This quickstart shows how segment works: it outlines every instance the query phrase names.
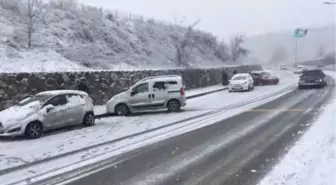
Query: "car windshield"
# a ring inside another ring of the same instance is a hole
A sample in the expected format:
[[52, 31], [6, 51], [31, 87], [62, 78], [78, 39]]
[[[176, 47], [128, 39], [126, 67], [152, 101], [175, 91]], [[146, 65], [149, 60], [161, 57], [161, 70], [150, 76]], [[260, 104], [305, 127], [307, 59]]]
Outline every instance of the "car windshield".
[[37, 101], [41, 102], [42, 103], [46, 101], [53, 96], [47, 95], [34, 95], [36, 96], [32, 96], [25, 99], [21, 101], [16, 105], [20, 106], [24, 106], [32, 102]]
[[238, 80], [245, 80], [248, 78], [245, 76], [236, 76], [231, 79], [235, 81]]

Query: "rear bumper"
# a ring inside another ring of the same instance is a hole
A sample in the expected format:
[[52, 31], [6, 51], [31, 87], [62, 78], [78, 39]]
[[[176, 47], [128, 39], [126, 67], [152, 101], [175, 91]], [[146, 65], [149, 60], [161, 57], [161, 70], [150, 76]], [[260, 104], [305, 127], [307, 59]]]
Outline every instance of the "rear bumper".
[[321, 81], [323, 82], [299, 82], [298, 85], [301, 86], [321, 86], [325, 84], [325, 82]]
[[186, 97], [182, 98], [180, 101], [181, 103], [181, 107], [185, 107], [187, 104], [187, 102]]
[[302, 83], [299, 82], [298, 86], [301, 87], [320, 87], [325, 86], [325, 82], [316, 82], [312, 83], [300, 82]]
[[243, 84], [245, 85], [230, 85], [229, 87], [229, 91], [245, 91], [249, 89], [249, 85], [247, 84]]

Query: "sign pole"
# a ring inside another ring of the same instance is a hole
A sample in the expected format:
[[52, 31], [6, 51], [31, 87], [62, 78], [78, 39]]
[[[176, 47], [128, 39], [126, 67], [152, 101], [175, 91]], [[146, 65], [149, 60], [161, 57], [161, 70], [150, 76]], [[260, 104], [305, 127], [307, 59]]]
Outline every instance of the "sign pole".
[[296, 30], [295, 28], [293, 35], [295, 39], [295, 60], [294, 58], [295, 62], [295, 66], [297, 66], [298, 58], [297, 60], [298, 56], [298, 39], [306, 36], [308, 32], [308, 30], [306, 29], [301, 28], [297, 28]]
[[297, 66], [297, 61], [298, 47], [298, 38], [295, 38], [295, 66]]

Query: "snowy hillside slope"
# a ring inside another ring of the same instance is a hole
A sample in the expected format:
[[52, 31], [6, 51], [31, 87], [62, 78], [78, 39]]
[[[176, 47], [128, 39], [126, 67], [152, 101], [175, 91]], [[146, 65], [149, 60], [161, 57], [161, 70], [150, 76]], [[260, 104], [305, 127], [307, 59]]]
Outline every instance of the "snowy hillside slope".
[[212, 67], [223, 66], [227, 58], [226, 48], [222, 43], [218, 42], [216, 37], [208, 33], [197, 31], [192, 31], [188, 50], [189, 56], [186, 64], [182, 64], [178, 62], [176, 45], [184, 39], [187, 28], [182, 26], [165, 24], [151, 19], [145, 20], [142, 18], [127, 18], [117, 17], [106, 10], [101, 11], [97, 8], [85, 6], [81, 7], [62, 7], [55, 4], [49, 8], [47, 13], [44, 18], [38, 26], [33, 37], [32, 49], [27, 48], [28, 37], [26, 33], [26, 26], [22, 18], [22, 13], [13, 10], [6, 7], [0, 6], [0, 58], [1, 62], [0, 67], [0, 72], [3, 71], [9, 72], [14, 71], [46, 71], [98, 69], [137, 69], [193, 67]]

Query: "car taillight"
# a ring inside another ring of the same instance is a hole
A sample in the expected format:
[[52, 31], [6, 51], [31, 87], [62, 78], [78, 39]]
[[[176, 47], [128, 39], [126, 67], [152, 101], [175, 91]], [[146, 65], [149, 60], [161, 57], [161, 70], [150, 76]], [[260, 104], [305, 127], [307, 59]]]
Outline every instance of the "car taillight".
[[184, 88], [180, 88], [180, 95], [183, 96], [184, 96], [185, 93]]

